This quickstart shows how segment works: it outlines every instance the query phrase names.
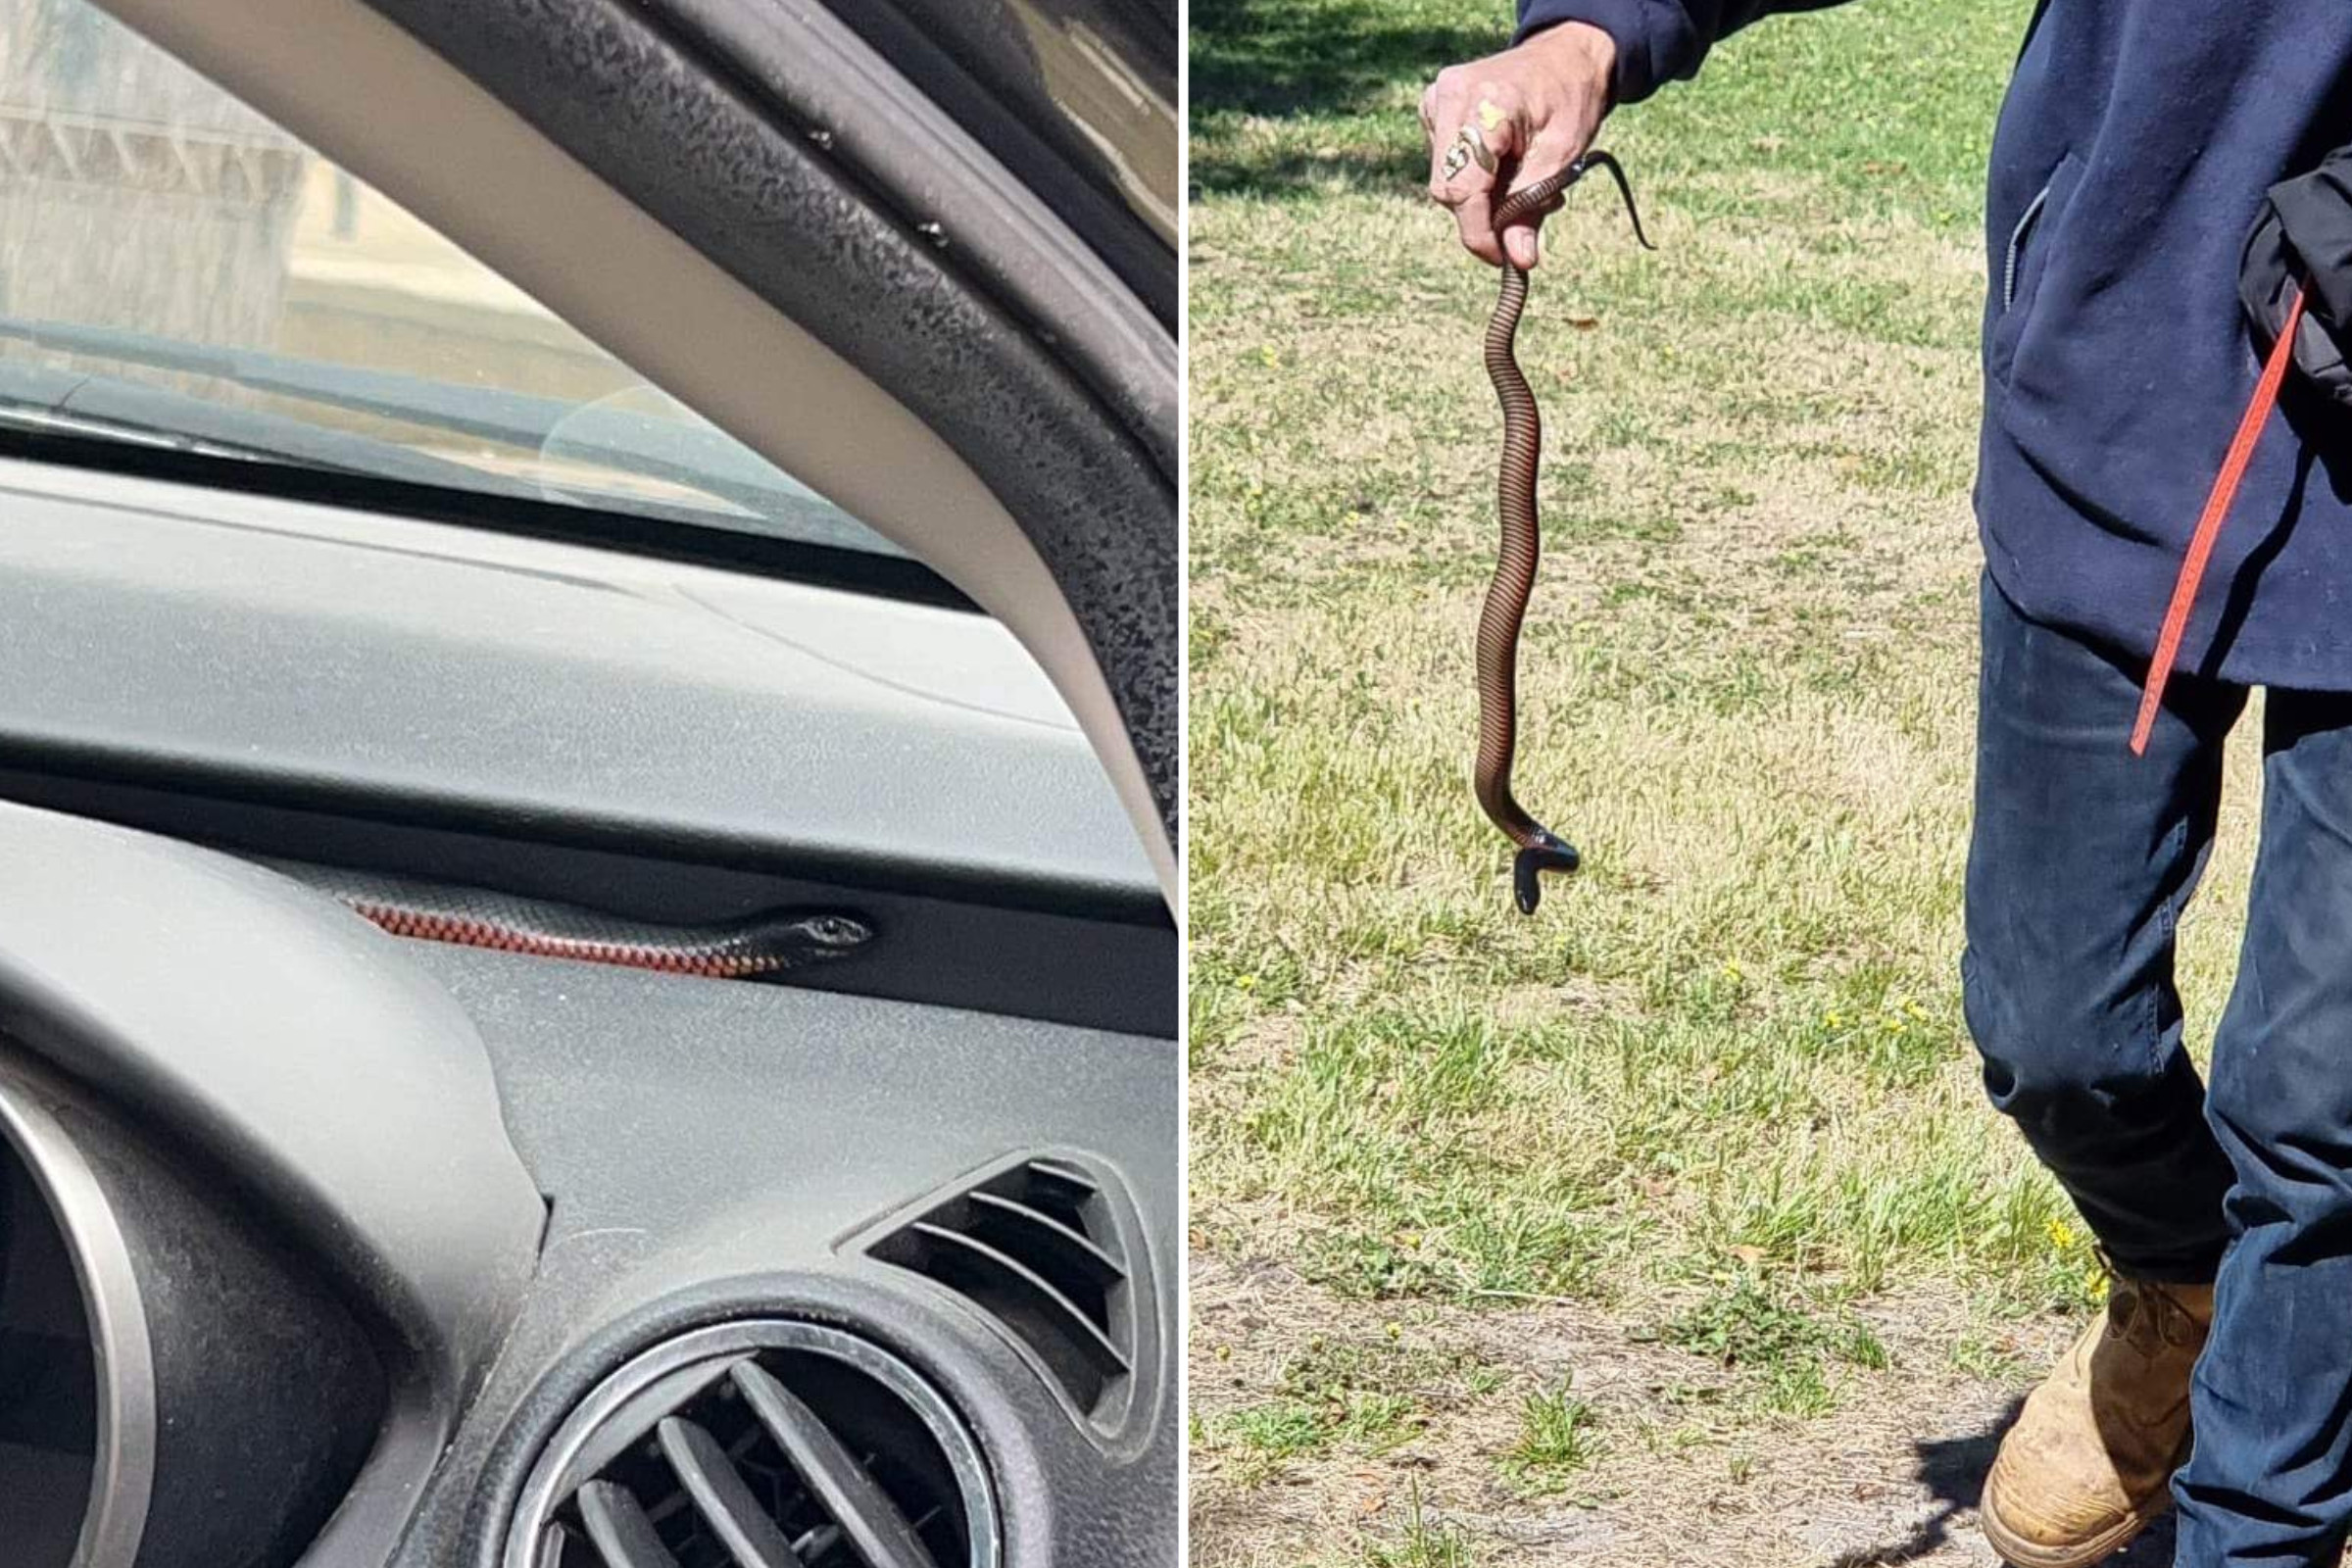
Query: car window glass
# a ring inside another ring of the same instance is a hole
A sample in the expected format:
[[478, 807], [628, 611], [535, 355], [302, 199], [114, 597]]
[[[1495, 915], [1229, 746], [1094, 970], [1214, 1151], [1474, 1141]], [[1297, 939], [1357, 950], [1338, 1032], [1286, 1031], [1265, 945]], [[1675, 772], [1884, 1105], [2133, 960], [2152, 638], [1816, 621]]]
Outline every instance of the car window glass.
[[49, 431], [564, 504], [887, 554], [896, 547], [660, 391], [414, 216], [82, 0], [0, 0], [0, 427]]

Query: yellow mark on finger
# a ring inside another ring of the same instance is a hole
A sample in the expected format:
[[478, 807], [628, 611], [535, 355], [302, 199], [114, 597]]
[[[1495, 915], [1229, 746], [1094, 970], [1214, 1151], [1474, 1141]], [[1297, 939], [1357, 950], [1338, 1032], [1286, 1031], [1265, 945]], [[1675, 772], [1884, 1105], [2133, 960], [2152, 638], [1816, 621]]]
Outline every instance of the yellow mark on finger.
[[1504, 112], [1491, 100], [1483, 100], [1479, 106], [1478, 113], [1483, 129], [1489, 132], [1494, 131], [1507, 118]]

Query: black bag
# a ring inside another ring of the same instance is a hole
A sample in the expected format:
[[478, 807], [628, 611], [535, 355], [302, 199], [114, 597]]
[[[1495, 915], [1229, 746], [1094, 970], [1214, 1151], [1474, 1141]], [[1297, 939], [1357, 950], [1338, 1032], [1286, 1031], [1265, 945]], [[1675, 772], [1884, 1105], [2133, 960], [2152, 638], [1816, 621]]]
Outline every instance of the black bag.
[[[2240, 297], [2265, 367], [2191, 537], [2161, 627], [2130, 745], [2135, 755], [2144, 752], [2215, 538], [2230, 510], [2256, 445], [2291, 375], [2343, 415], [2352, 417], [2352, 369], [2343, 347], [2352, 318], [2352, 146], [2331, 152], [2314, 172], [2270, 186], [2241, 257]], [[2300, 313], [2290, 353], [2281, 360], [2278, 341], [2300, 292]]]
[[2304, 383], [2337, 405], [2352, 409], [2352, 368], [2342, 345], [2352, 339], [2352, 146], [2332, 151], [2315, 171], [2271, 186], [2241, 259], [2240, 295], [2259, 350], [2267, 359], [2284, 320], [2292, 292], [2298, 285], [2305, 290], [2305, 312], [2293, 347], [2293, 370]]

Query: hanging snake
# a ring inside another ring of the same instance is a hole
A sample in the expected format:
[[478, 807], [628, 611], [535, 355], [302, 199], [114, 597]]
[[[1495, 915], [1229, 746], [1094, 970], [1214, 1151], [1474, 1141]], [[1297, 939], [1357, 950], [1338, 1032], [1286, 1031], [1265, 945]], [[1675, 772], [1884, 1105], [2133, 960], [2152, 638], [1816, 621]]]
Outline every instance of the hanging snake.
[[[1515, 800], [1510, 783], [1517, 738], [1516, 664], [1518, 644], [1542, 553], [1536, 490], [1541, 449], [1539, 405], [1514, 356], [1515, 335], [1528, 293], [1528, 274], [1505, 256], [1500, 268], [1500, 289], [1483, 343], [1485, 364], [1500, 403], [1503, 425], [1497, 495], [1501, 546], [1479, 618], [1476, 661], [1480, 722], [1474, 776], [1477, 799], [1490, 819], [1518, 849], [1513, 864], [1514, 896], [1521, 913], [1534, 914], [1540, 901], [1542, 872], [1573, 873], [1581, 861], [1577, 848], [1537, 820]], [[1495, 230], [1548, 212], [1577, 180], [1595, 166], [1607, 170], [1619, 189], [1639, 242], [1649, 249], [1625, 172], [1611, 156], [1595, 149], [1559, 172], [1511, 194], [1493, 213]]]

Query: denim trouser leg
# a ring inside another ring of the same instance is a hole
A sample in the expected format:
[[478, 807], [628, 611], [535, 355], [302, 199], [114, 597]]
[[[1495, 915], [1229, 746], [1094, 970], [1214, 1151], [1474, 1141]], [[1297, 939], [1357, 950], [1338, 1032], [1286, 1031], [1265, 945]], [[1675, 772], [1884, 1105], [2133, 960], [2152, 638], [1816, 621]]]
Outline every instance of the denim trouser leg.
[[2216, 1325], [2191, 1395], [2195, 1452], [2175, 1487], [2181, 1508], [2178, 1562], [2183, 1565], [2337, 1564], [2352, 1501], [2352, 697], [2272, 691], [2266, 701], [2263, 827], [2238, 972], [2215, 1044], [2209, 1118], [2237, 1174], [2227, 1206], [2234, 1240], [2220, 1272]]
[[2144, 757], [2127, 749], [2140, 682], [2131, 662], [2025, 619], [1986, 578], [1982, 591], [1982, 650], [1976, 814], [1967, 877], [1964, 1004], [1992, 1102], [2016, 1121], [2036, 1155], [2059, 1178], [2119, 1270], [2141, 1279], [2187, 1283], [2213, 1280], [2227, 1237], [2224, 1204], [2231, 1168], [2205, 1119], [2203, 1089], [2185, 1052], [2174, 975], [2175, 922], [2201, 873], [2218, 816], [2223, 740], [2245, 703], [2242, 689], [2177, 676]]

